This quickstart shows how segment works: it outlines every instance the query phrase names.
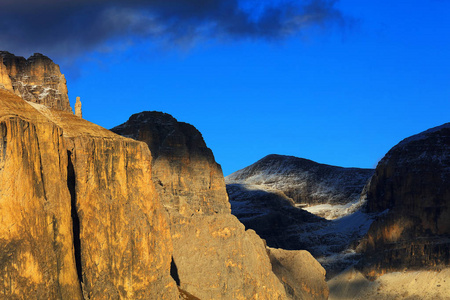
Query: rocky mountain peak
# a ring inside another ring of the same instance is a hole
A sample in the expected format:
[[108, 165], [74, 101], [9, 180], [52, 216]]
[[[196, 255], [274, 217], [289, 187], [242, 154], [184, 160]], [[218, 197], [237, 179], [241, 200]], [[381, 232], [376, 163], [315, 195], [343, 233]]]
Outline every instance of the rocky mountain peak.
[[391, 149], [379, 163], [375, 173], [367, 187], [367, 208], [370, 213], [383, 213], [372, 225], [360, 248], [366, 255], [366, 263], [375, 267], [370, 271], [381, 273], [394, 269], [431, 267], [441, 264], [450, 264], [449, 248], [450, 244], [450, 122], [423, 132], [405, 139]]
[[[6, 51], [0, 51], [0, 55], [2, 63], [0, 67], [0, 74], [2, 74], [0, 83], [7, 89], [13, 92], [27, 101], [39, 104], [43, 104], [48, 107], [60, 110], [72, 112], [68, 96], [66, 81], [65, 77], [61, 72], [59, 66], [46, 56], [37, 52], [27, 59], [23, 57], [15, 55]], [[12, 89], [9, 88], [10, 81]]]

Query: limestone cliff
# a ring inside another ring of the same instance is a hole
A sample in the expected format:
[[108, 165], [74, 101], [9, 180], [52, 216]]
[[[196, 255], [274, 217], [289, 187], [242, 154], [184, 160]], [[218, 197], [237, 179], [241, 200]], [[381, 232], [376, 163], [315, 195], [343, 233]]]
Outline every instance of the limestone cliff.
[[383, 213], [372, 225], [365, 239], [360, 245], [360, 249], [365, 255], [364, 263], [366, 272], [373, 275], [378, 275], [391, 270], [401, 270], [405, 268], [424, 268], [450, 264], [450, 133], [450, 122], [404, 140], [390, 150], [377, 166], [375, 174], [366, 188], [366, 194], [369, 213]]
[[344, 204], [358, 200], [364, 186], [373, 174], [373, 170], [369, 169], [350, 168], [346, 168], [322, 164], [310, 160], [289, 156], [271, 154], [265, 157], [253, 164], [226, 177], [226, 184], [243, 184], [258, 185], [266, 189], [277, 190], [282, 192], [296, 203], [305, 205], [330, 204]]
[[61, 128], [51, 122], [15, 95], [0, 89], [0, 275], [0, 299], [82, 299], [81, 288], [77, 275], [74, 252], [71, 212], [71, 197], [67, 184], [67, 167], [68, 157]]
[[131, 116], [127, 122], [112, 129], [116, 133], [144, 141], [148, 144], [153, 155], [153, 180], [159, 195], [170, 216], [170, 224], [174, 248], [174, 262], [176, 266], [178, 282], [180, 288], [201, 299], [284, 299], [286, 295], [283, 287], [272, 271], [270, 261], [263, 242], [252, 229], [245, 231], [244, 227], [230, 212], [230, 205], [227, 198], [224, 180], [220, 166], [215, 161], [212, 152], [206, 145], [200, 133], [191, 125], [179, 122], [169, 115], [156, 112], [144, 112]]
[[83, 299], [83, 295], [90, 299], [176, 299], [178, 295], [175, 282], [170, 276], [170, 267], [172, 256], [172, 245], [165, 212], [159, 201], [151, 180], [151, 156], [146, 144], [118, 136], [102, 128], [64, 111], [50, 109], [43, 105], [28, 103], [8, 91], [0, 89], [0, 236], [0, 299]]
[[[4, 85], [10, 91], [8, 80], [9, 81], [15, 94], [23, 98], [24, 100], [46, 105], [46, 106], [60, 110], [72, 112], [69, 101], [65, 76], [61, 74], [59, 66], [50, 59], [42, 54], [36, 53], [27, 59], [23, 57], [19, 57], [5, 51], [0, 51], [0, 85]], [[3, 70], [5, 66], [9, 79], [5, 77]]]

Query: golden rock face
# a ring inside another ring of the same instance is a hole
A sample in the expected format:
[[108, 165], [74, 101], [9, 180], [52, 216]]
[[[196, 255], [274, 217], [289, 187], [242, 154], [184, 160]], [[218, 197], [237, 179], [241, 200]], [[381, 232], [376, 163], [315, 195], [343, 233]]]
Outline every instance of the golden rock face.
[[78, 118], [67, 112], [52, 110], [37, 104], [31, 105], [9, 92], [0, 89], [0, 298], [21, 299], [83, 299], [83, 293], [91, 299], [177, 299], [178, 293], [175, 282], [170, 276], [170, 265], [172, 257], [171, 237], [164, 210], [160, 204], [151, 180], [151, 155], [145, 144], [118, 136], [100, 127]]
[[286, 299], [284, 287], [273, 272], [264, 242], [259, 237], [253, 230], [247, 230], [231, 213], [221, 167], [216, 163], [212, 152], [206, 145], [200, 133], [191, 125], [176, 121], [171, 115], [155, 112], [145, 112], [132, 116], [128, 122], [116, 127], [111, 131], [147, 142], [153, 155], [153, 181], [162, 203], [168, 212], [174, 248], [173, 256], [177, 271], [178, 283], [181, 289], [201, 299]]

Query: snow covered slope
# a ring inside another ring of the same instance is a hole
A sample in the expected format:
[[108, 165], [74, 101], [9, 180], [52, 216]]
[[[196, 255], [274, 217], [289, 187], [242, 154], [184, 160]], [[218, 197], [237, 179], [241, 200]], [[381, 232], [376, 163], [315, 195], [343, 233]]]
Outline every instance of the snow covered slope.
[[320, 204], [349, 204], [347, 203], [358, 201], [363, 188], [375, 171], [371, 169], [346, 168], [327, 165], [314, 162], [310, 160], [290, 156], [276, 155], [272, 154], [267, 156], [253, 164], [226, 177], [226, 184], [244, 184], [259, 185], [263, 189], [277, 190], [282, 192], [296, 203], [308, 206]]

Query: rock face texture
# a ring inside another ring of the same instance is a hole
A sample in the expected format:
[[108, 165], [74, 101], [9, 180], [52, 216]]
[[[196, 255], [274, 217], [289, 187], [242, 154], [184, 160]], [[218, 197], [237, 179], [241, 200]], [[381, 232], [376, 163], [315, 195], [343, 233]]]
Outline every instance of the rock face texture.
[[300, 250], [295, 251], [291, 251], [280, 249], [269, 248], [269, 254], [273, 270], [285, 287], [288, 294], [292, 299], [315, 299], [328, 299], [329, 290], [325, 280], [325, 270], [314, 258], [309, 252]]
[[200, 132], [191, 125], [186, 123], [180, 122], [168, 114], [156, 112], [145, 112], [132, 115], [127, 122], [110, 130], [126, 137], [145, 142], [149, 147], [153, 157], [153, 167], [154, 181], [162, 202], [166, 208], [173, 209], [183, 215], [189, 216], [195, 213], [201, 215], [207, 215], [219, 213], [229, 213], [230, 209], [221, 168], [215, 161], [212, 151], [206, 145]]
[[145, 144], [118, 136], [102, 128], [77, 117], [68, 112], [50, 109], [43, 105], [28, 103], [11, 93], [0, 89], [0, 237], [0, 299], [81, 299], [85, 298], [94, 299], [176, 299], [178, 295], [175, 281], [169, 276], [172, 257], [172, 244], [166, 215], [159, 201], [151, 180], [151, 155]]
[[50, 122], [22, 100], [13, 94], [0, 89], [0, 263], [0, 299], [82, 299], [81, 288], [77, 275], [73, 244], [73, 235], [71, 213], [71, 196], [67, 187], [67, 163], [68, 159], [61, 128]]
[[367, 274], [378, 275], [391, 270], [400, 270], [406, 268], [416, 268], [433, 267], [437, 265], [449, 265], [450, 259], [450, 122], [404, 140], [390, 150], [377, 166], [375, 174], [366, 188], [367, 208], [369, 213], [379, 213], [384, 212], [372, 225], [365, 239], [360, 245], [360, 249], [364, 254]]
[[176, 266], [178, 283], [181, 289], [201, 299], [285, 299], [286, 295], [282, 285], [271, 269], [270, 261], [263, 241], [251, 230], [246, 231], [244, 227], [230, 212], [230, 206], [226, 193], [224, 180], [220, 166], [215, 161], [212, 152], [206, 145], [200, 133], [191, 125], [179, 122], [169, 115], [157, 112], [145, 112], [131, 116], [127, 122], [112, 129], [116, 133], [146, 142], [153, 155], [153, 182], [169, 215], [174, 249], [174, 262]]
[[265, 157], [253, 164], [226, 177], [226, 184], [244, 184], [259, 185], [267, 189], [277, 190], [282, 192], [296, 203], [307, 205], [313, 205], [329, 203], [332, 204], [343, 204], [358, 200], [360, 196], [362, 189], [373, 174], [373, 170], [369, 169], [345, 168], [321, 164], [308, 160], [291, 156], [276, 155], [272, 154]]
[[[27, 101], [45, 105], [51, 108], [65, 111], [72, 112], [69, 101], [65, 76], [61, 74], [59, 66], [50, 59], [42, 54], [36, 53], [28, 59], [16, 56], [6, 51], [0, 51], [0, 56], [3, 61], [3, 65], [0, 64], [0, 70], [6, 68], [14, 93]], [[7, 79], [1, 70], [0, 84], [7, 86], [6, 89], [11, 90]]]

